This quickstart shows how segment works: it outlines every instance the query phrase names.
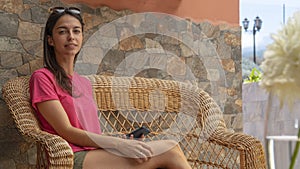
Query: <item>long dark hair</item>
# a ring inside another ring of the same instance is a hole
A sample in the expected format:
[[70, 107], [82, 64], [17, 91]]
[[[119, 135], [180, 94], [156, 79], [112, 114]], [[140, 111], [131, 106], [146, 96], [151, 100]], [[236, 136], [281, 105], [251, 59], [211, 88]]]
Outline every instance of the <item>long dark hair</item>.
[[[52, 12], [48, 18], [47, 22], [46, 23], [44, 34], [44, 46], [43, 44], [44, 52], [44, 66], [53, 73], [57, 82], [60, 87], [66, 91], [71, 95], [72, 95], [72, 85], [70, 79], [63, 68], [59, 65], [57, 61], [55, 56], [54, 47], [48, 44], [48, 36], [52, 36], [54, 27], [57, 22], [62, 16], [67, 14], [72, 16], [79, 20], [81, 24], [82, 28], [82, 33], [83, 31], [84, 23], [82, 18], [80, 14], [76, 14], [69, 11], [70, 10], [65, 10], [64, 12], [58, 13]], [[75, 56], [74, 63], [75, 64], [79, 51]]]

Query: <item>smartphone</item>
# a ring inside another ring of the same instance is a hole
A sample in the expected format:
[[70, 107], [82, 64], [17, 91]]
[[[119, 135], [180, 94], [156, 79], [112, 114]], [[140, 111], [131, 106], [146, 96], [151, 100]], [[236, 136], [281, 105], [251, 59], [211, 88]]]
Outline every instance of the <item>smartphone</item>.
[[150, 133], [150, 131], [147, 127], [143, 126], [141, 127], [136, 129], [130, 133], [126, 135], [128, 139], [132, 134], [134, 138], [140, 138], [143, 134], [145, 136]]

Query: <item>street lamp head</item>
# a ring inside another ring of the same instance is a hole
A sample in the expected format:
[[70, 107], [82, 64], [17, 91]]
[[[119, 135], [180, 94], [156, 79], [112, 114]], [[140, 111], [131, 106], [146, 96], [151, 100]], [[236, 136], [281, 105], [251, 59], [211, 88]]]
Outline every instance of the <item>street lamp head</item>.
[[243, 22], [242, 21], [243, 25], [244, 28], [246, 32], [249, 26], [249, 21], [246, 17]]
[[[253, 30], [252, 29], [253, 37], [253, 61], [256, 65], [256, 59], [255, 40], [256, 31], [259, 31], [261, 28], [262, 24], [262, 20], [257, 16], [254, 21]], [[244, 28], [246, 32], [249, 26], [249, 20], [246, 18], [245, 18], [242, 23], [243, 23], [243, 26]]]
[[258, 32], [261, 28], [262, 24], [262, 20], [257, 16], [254, 21], [255, 23], [254, 24]]

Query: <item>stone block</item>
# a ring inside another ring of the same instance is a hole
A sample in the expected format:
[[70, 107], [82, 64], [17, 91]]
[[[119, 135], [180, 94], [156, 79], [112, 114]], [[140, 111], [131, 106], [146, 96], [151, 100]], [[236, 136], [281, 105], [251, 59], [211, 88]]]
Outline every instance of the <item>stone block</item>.
[[167, 52], [176, 56], [180, 56], [181, 54], [181, 48], [180, 50], [179, 45], [177, 45], [165, 43], [166, 44], [160, 44], [162, 45], [165, 52], [166, 54]]
[[160, 43], [151, 39], [147, 38], [145, 38], [145, 41], [146, 45], [145, 50], [152, 53], [163, 53], [165, 52], [163, 48]]
[[[0, 35], [3, 36], [13, 37], [17, 37], [18, 25], [18, 16], [15, 14], [4, 13], [0, 13]], [[2, 45], [1, 46], [2, 48]]]
[[31, 16], [32, 18], [30, 7], [31, 6], [25, 5], [24, 6], [25, 9], [21, 12], [19, 16], [20, 16], [21, 20], [26, 21], [31, 21]]
[[10, 126], [10, 125], [8, 126], [0, 127], [1, 130], [0, 135], [0, 140], [1, 144], [4, 142], [8, 143], [9, 142], [23, 141], [23, 139], [19, 132], [15, 127], [14, 125]]
[[235, 55], [232, 54], [232, 48], [228, 45], [226, 45], [224, 41], [222, 42], [220, 42], [220, 44], [217, 49], [216, 48], [218, 54], [221, 59], [233, 59], [231, 58]]
[[[160, 36], [161, 38], [160, 43], [166, 44], [167, 43], [175, 45], [179, 45], [180, 43], [181, 42], [177, 39], [173, 37], [164, 36]], [[176, 37], [178, 36], [178, 32], [176, 35], [177, 36], [173, 35]]]
[[49, 14], [48, 11], [48, 9], [42, 8], [38, 6], [35, 6], [31, 8], [32, 18], [33, 23], [36, 23], [45, 24]]
[[0, 153], [0, 161], [5, 160], [5, 161], [9, 159], [13, 159], [17, 157], [20, 153], [19, 144], [18, 140], [17, 142], [12, 140], [8, 141], [0, 141], [0, 148], [1, 146]]
[[197, 56], [192, 57], [186, 58], [186, 62], [188, 66], [191, 70], [193, 72], [193, 76], [198, 79], [199, 82], [205, 82], [209, 81], [207, 79], [207, 72], [206, 68], [203, 64], [203, 60], [201, 60], [201, 58]]
[[188, 47], [182, 44], [180, 44], [181, 54], [182, 57], [189, 57], [195, 54], [193, 53], [195, 52], [191, 51], [193, 50]]
[[7, 69], [11, 68], [15, 68], [19, 66], [23, 65], [23, 63], [22, 54], [17, 52], [0, 52], [0, 63], [3, 68]]
[[38, 58], [40, 59], [33, 60], [29, 62], [30, 70], [32, 72], [33, 72], [38, 69], [43, 67], [43, 59], [42, 58]]
[[23, 56], [23, 60], [24, 64], [29, 63], [29, 62], [38, 58], [40, 58], [35, 56], [37, 55], [25, 54]]
[[0, 51], [9, 52], [14, 52], [25, 53], [25, 52], [22, 45], [18, 39], [12, 37], [2, 36], [0, 38], [0, 47], [1, 45]]
[[122, 51], [130, 51], [134, 49], [139, 49], [144, 48], [144, 46], [140, 39], [138, 37], [134, 36], [131, 37], [126, 39], [125, 39], [120, 42], [119, 43], [119, 49]]
[[22, 40], [21, 42], [24, 48], [28, 54], [24, 57], [24, 61], [26, 64], [26, 61], [33, 60], [32, 57], [35, 56], [39, 57], [43, 57], [43, 42], [44, 41], [36, 39], [38, 40]]
[[207, 69], [207, 79], [211, 81], [218, 81], [220, 78], [220, 74], [219, 70], [215, 69]]
[[186, 73], [187, 66], [184, 60], [185, 59], [182, 59], [178, 57], [173, 57], [169, 59], [167, 65], [167, 70], [168, 74], [173, 75], [171, 76], [177, 77], [184, 76]]
[[105, 21], [103, 18], [96, 15], [88, 14], [89, 13], [84, 13], [82, 16], [82, 17], [85, 22], [85, 29], [89, 30], [90, 29], [101, 24]]
[[82, 63], [91, 63], [100, 65], [100, 64], [102, 61], [104, 55], [103, 54], [103, 50], [99, 47], [94, 47], [90, 46], [92, 47], [87, 47], [83, 48], [81, 52], [80, 57], [78, 60], [79, 62], [79, 59], [82, 59]]
[[18, 37], [19, 38], [23, 40], [40, 40], [41, 36], [41, 25], [33, 23], [27, 22], [19, 22]]
[[[16, 77], [17, 77], [17, 71], [14, 69], [7, 70], [3, 69], [0, 69], [0, 87], [2, 90], [2, 87], [8, 80], [13, 78]], [[2, 97], [2, 93], [1, 91], [1, 95]]]
[[113, 72], [117, 71], [118, 72], [123, 70], [123, 72], [126, 65], [127, 67], [127, 59], [125, 59], [124, 53], [122, 51], [116, 50], [112, 50], [108, 52], [101, 62], [100, 65], [101, 72], [108, 70], [108, 71]]
[[121, 18], [122, 13], [118, 11], [113, 10], [107, 7], [102, 7], [100, 10], [101, 15], [106, 21], [110, 22], [114, 20], [119, 18], [120, 16]]
[[218, 37], [220, 33], [218, 32], [220, 31], [218, 27], [213, 25], [212, 23], [208, 22], [202, 22], [204, 23], [200, 23], [199, 25], [202, 30], [202, 31], [206, 36], [210, 38], [211, 37]]
[[5, 100], [0, 99], [0, 127], [14, 126], [13, 125], [13, 120], [9, 112], [8, 107], [7, 107], [5, 102], [3, 101]]
[[232, 33], [226, 32], [224, 35], [224, 39], [227, 45], [234, 46], [240, 46], [241, 44], [241, 38], [239, 33], [239, 36], [236, 35]]
[[156, 55], [154, 54], [152, 55], [150, 55], [149, 60], [149, 67], [151, 68], [155, 68], [161, 70], [166, 71], [166, 67], [168, 63], [168, 61], [170, 57], [169, 55], [169, 58], [166, 54], [162, 56], [163, 55], [157, 54]]
[[231, 59], [224, 59], [223, 61], [222, 59], [222, 64], [225, 71], [231, 72], [235, 72], [235, 64], [233, 60]]
[[31, 74], [30, 69], [29, 63], [27, 63], [17, 68], [17, 71], [19, 76], [23, 76], [30, 75]]

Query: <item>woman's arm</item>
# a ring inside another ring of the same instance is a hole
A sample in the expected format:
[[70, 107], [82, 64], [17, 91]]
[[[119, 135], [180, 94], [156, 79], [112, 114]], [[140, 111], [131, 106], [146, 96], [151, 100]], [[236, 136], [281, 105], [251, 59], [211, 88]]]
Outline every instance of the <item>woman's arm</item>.
[[50, 101], [46, 101], [38, 103], [37, 102], [37, 107], [42, 115], [54, 129], [61, 137], [67, 140], [67, 141], [80, 146], [87, 146], [101, 148], [114, 148], [118, 145], [116, 145], [120, 139], [116, 137], [109, 137], [109, 141], [105, 142], [106, 137], [102, 136], [105, 144], [102, 144], [101, 147], [92, 140], [88, 135], [87, 132], [81, 129], [73, 127], [70, 122], [66, 113], [61, 104], [58, 100], [48, 100]]
[[51, 100], [37, 103], [37, 107], [40, 112], [43, 116], [59, 135], [66, 140], [71, 143], [81, 146], [87, 146], [106, 149], [113, 149], [117, 150], [128, 157], [137, 157], [141, 151], [146, 158], [152, 156], [152, 152], [151, 147], [144, 143], [140, 141], [124, 139], [116, 137], [106, 136], [101, 135], [93, 133], [77, 128], [73, 127], [69, 121], [68, 117], [60, 102], [57, 100]]

